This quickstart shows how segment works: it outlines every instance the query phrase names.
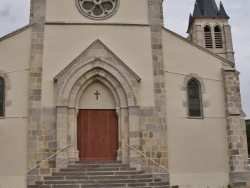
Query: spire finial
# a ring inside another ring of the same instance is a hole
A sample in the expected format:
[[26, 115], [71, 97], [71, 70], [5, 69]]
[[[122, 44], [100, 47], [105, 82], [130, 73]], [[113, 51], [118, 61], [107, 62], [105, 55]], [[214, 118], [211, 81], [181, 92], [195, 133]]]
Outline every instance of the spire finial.
[[227, 14], [224, 7], [222, 2], [220, 0], [220, 5], [219, 16], [222, 18], [228, 18], [229, 19], [230, 18]]

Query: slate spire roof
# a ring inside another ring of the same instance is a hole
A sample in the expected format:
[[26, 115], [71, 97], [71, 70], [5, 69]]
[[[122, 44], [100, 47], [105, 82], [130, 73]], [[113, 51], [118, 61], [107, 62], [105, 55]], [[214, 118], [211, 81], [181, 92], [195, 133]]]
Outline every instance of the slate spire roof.
[[220, 9], [218, 9], [217, 5], [215, 1], [216, 0], [196, 0], [195, 5], [194, 11], [193, 13], [193, 17], [203, 17], [208, 18], [206, 17], [213, 18], [218, 18], [216, 17], [223, 18], [229, 18], [229, 17], [226, 13], [223, 5], [221, 1], [220, 4]]
[[230, 18], [227, 14], [221, 1], [220, 4], [219, 10], [217, 5], [215, 1], [216, 0], [196, 0], [194, 8], [193, 15], [190, 14], [189, 25], [189, 29], [191, 25], [193, 20], [196, 18], [224, 18], [228, 19]]

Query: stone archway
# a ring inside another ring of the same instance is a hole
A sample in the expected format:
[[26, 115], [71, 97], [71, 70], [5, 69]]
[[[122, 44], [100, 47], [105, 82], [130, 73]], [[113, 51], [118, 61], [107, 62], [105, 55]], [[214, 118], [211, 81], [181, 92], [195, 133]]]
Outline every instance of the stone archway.
[[[138, 148], [139, 146], [139, 142], [135, 142], [135, 140], [139, 141], [139, 134], [134, 134], [135, 133], [139, 133], [139, 108], [136, 103], [135, 89], [132, 83], [136, 78], [131, 73], [131, 77], [129, 77], [111, 63], [100, 59], [94, 59], [91, 61], [85, 62], [79, 65], [75, 65], [74, 69], [69, 71], [65, 70], [57, 79], [57, 143], [58, 149], [70, 144], [70, 147], [66, 150], [57, 155], [56, 162], [58, 168], [66, 167], [69, 163], [73, 163], [79, 159], [77, 147], [77, 115], [79, 107], [79, 103], [80, 97], [87, 87], [93, 83], [98, 81], [107, 87], [114, 97], [116, 106], [116, 110], [118, 117], [119, 131], [119, 146], [117, 159], [125, 163], [137, 163], [138, 156], [128, 148], [126, 144], [130, 144]], [[129, 135], [138, 135], [130, 139]], [[133, 131], [133, 134], [129, 133]], [[129, 142], [133, 141], [133, 143]]]

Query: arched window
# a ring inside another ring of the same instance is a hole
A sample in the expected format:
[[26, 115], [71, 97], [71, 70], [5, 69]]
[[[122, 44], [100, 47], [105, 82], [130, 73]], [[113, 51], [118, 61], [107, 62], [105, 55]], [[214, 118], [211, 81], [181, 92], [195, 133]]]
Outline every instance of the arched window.
[[188, 85], [188, 109], [189, 117], [201, 117], [203, 115], [202, 112], [202, 106], [201, 91], [200, 82], [197, 80], [193, 78], [189, 80]]
[[4, 111], [5, 97], [5, 82], [3, 78], [1, 76], [0, 79], [0, 117], [3, 117], [4, 115]]
[[213, 48], [212, 35], [210, 26], [206, 25], [208, 26], [205, 26], [204, 30], [205, 42], [205, 47], [208, 48]]
[[215, 41], [215, 47], [218, 48], [223, 48], [222, 37], [221, 29], [217, 24], [217, 27], [216, 25], [214, 29]]

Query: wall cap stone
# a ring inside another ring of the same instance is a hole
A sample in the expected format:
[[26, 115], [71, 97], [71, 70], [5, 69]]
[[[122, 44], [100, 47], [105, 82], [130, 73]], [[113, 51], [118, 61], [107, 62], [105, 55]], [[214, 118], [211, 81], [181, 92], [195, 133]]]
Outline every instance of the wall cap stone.
[[231, 67], [222, 67], [222, 70], [226, 72], [236, 72], [236, 69]]

